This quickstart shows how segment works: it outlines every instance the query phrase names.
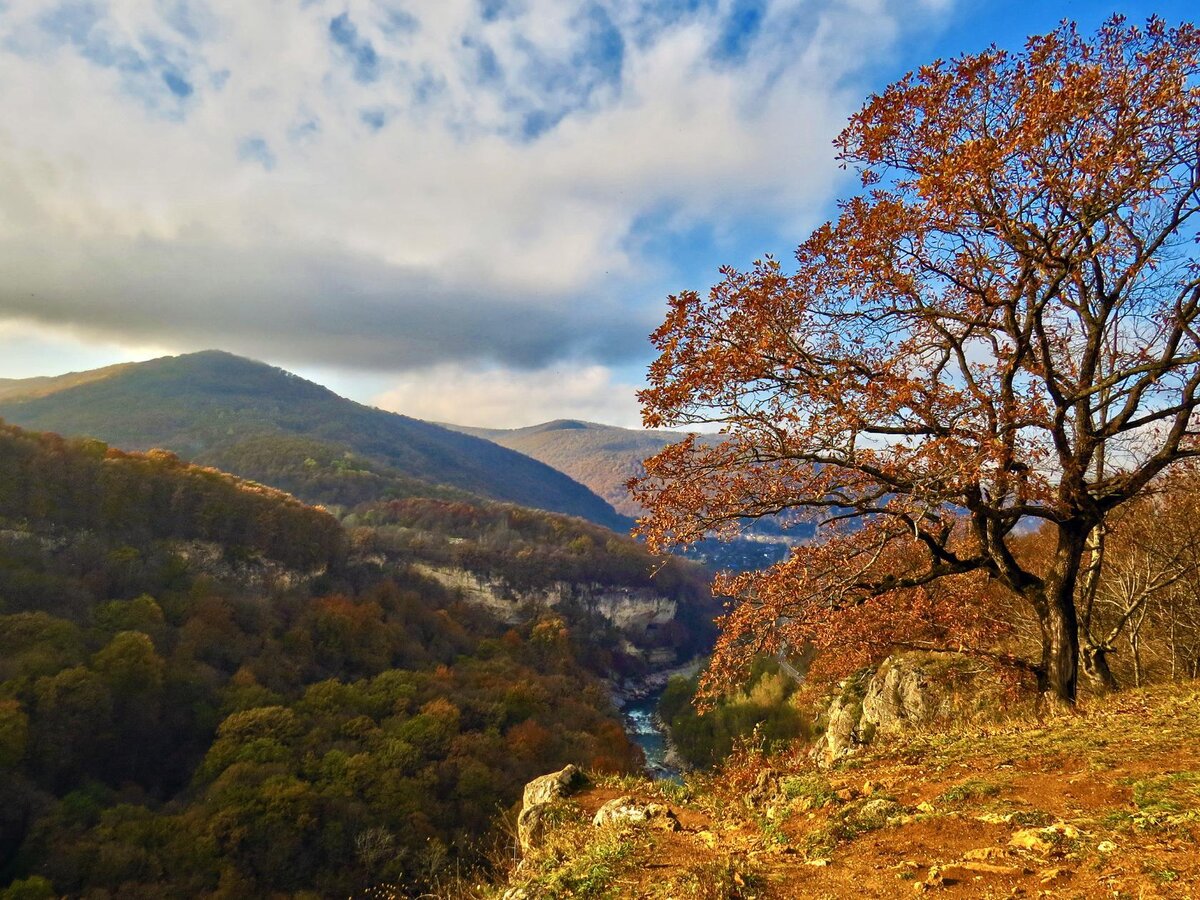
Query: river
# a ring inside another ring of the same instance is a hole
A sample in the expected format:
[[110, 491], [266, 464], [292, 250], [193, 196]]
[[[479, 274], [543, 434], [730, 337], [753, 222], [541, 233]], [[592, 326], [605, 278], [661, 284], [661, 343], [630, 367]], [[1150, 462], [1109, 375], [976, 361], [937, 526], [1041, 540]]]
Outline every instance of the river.
[[682, 781], [682, 775], [679, 769], [667, 763], [668, 744], [666, 736], [659, 726], [659, 721], [655, 713], [662, 691], [658, 690], [643, 698], [631, 702], [622, 709], [626, 722], [626, 728], [630, 737], [644, 752], [646, 759], [646, 768], [652, 778]]

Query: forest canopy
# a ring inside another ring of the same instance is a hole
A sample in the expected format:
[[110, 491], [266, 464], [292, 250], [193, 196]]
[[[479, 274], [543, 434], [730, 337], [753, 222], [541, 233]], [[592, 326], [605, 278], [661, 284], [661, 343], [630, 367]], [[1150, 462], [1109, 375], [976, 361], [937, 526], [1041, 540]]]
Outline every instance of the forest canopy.
[[[630, 772], [642, 765], [597, 677], [580, 663], [591, 637], [547, 610], [512, 628], [399, 561], [361, 563], [333, 517], [271, 490], [181, 463], [168, 453], [124, 454], [96, 442], [70, 441], [4, 427], [0, 432], [0, 850], [0, 884], [14, 882], [25, 895], [143, 898], [293, 894], [348, 896], [381, 884], [402, 895], [429, 889], [486, 860], [490, 835], [531, 778], [571, 762], [601, 771]], [[216, 552], [196, 553], [197, 541]]]

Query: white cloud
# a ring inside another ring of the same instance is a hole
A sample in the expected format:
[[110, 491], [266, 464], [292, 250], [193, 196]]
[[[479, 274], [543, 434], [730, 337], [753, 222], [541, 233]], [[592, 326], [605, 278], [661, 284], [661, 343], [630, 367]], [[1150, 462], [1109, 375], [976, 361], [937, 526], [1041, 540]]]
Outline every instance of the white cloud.
[[[496, 0], [492, 17], [477, 0], [402, 5], [396, 0], [211, 0], [6, 1], [0, 29], [0, 313], [134, 343], [167, 343], [180, 349], [220, 346], [266, 359], [397, 372], [444, 362], [465, 368], [535, 368], [581, 360], [609, 364], [644, 358], [665, 289], [676, 289], [684, 261], [645, 252], [668, 229], [705, 228], [730, 245], [746, 220], [796, 238], [821, 215], [839, 180], [829, 142], [862, 94], [861, 71], [931, 21], [930, 0], [769, 0], [759, 26], [726, 58], [719, 52], [734, 19], [732, 0], [688, 4], [621, 1], [584, 5], [551, 0]], [[705, 260], [706, 280], [719, 263], [746, 260]]]
[[641, 427], [634, 385], [616, 382], [613, 372], [605, 366], [564, 367], [535, 372], [525, 372], [494, 368], [481, 370], [452, 365], [443, 365], [426, 370], [406, 374], [400, 382], [376, 398], [373, 403], [381, 408], [428, 420], [481, 427], [510, 428], [536, 424], [554, 419], [571, 418], [633, 428]]

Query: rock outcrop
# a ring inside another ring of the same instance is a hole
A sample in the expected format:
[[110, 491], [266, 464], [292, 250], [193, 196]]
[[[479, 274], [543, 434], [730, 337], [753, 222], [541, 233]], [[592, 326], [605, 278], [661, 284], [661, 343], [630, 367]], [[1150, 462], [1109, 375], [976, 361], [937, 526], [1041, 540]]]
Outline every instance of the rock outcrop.
[[675, 815], [668, 807], [655, 803], [639, 803], [629, 796], [620, 796], [605, 803], [593, 816], [593, 825], [597, 827], [628, 823], [648, 823], [663, 830], [674, 831], [679, 830], [679, 824]]
[[909, 655], [892, 656], [884, 661], [868, 682], [862, 702], [862, 717], [879, 731], [894, 732], [911, 725], [922, 725], [944, 716], [951, 711], [950, 697], [931, 669], [927, 660]]
[[522, 807], [517, 820], [518, 841], [522, 854], [527, 853], [539, 844], [543, 838], [550, 821], [549, 808], [554, 802], [567, 796], [586, 782], [586, 777], [575, 765], [568, 765], [560, 771], [539, 777], [528, 783], [524, 789]]
[[962, 696], [987, 691], [979, 682], [979, 673], [972, 669], [972, 661], [954, 654], [902, 653], [887, 657], [875, 671], [867, 670], [841, 683], [840, 691], [827, 708], [825, 730], [813, 749], [813, 755], [819, 765], [829, 765], [871, 743], [879, 737], [901, 734], [908, 729], [930, 725], [951, 719], [963, 712]]
[[[575, 765], [569, 765], [561, 770], [535, 779], [526, 785], [517, 822], [517, 838], [522, 857], [541, 848], [552, 828], [564, 821], [563, 812], [560, 802], [587, 785], [587, 778]], [[605, 802], [592, 816], [591, 823], [594, 828], [633, 825], [643, 825], [666, 831], [679, 831], [680, 825], [677, 816], [669, 807], [655, 802], [643, 802], [631, 796], [619, 796]]]

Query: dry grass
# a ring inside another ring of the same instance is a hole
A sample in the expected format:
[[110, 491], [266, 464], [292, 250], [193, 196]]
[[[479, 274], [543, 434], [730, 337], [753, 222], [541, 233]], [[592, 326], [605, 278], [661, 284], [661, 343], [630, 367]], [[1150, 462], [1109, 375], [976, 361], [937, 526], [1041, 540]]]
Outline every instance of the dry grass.
[[[999, 725], [919, 733], [862, 754], [826, 773], [814, 770], [803, 757], [747, 760], [718, 775], [692, 780], [684, 788], [627, 780], [599, 785], [573, 799], [578, 811], [551, 848], [525, 862], [511, 884], [524, 884], [530, 897], [779, 898], [892, 897], [931, 892], [956, 897], [1192, 898], [1200, 895], [1200, 692], [1192, 686], [1147, 689], [1094, 700], [1069, 713], [1012, 720]], [[592, 811], [618, 793], [671, 804], [683, 828], [672, 834], [637, 825], [601, 834], [589, 824]], [[769, 778], [759, 778], [765, 764], [774, 768]]]

